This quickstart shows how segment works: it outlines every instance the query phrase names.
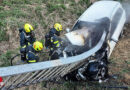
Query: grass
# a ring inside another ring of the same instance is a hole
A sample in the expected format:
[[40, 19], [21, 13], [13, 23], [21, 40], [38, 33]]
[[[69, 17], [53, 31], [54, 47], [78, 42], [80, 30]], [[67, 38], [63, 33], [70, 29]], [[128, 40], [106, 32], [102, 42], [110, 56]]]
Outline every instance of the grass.
[[[3, 40], [4, 41], [8, 43], [9, 39], [10, 36], [6, 33], [10, 31], [12, 31], [13, 32], [24, 25], [27, 22], [31, 24], [32, 24], [35, 29], [36, 38], [41, 41], [44, 42], [44, 38], [42, 38], [40, 37], [42, 36], [44, 37], [44, 34], [52, 27], [55, 22], [58, 22], [62, 24], [64, 30], [66, 27], [70, 27], [71, 28], [72, 26], [78, 18], [90, 5], [90, 0], [79, 0], [78, 4], [77, 2], [76, 4], [75, 0], [3, 0], [3, 1], [0, 5], [0, 42], [1, 44]], [[56, 89], [64, 90], [74, 90], [75, 88], [78, 90], [84, 89], [91, 90], [101, 90], [101, 88], [100, 87], [96, 87], [90, 86], [86, 83], [77, 83], [65, 82], [61, 87], [56, 87], [51, 89], [54, 90], [58, 90]], [[10, 62], [9, 61], [12, 56], [15, 52], [9, 50], [7, 51], [1, 55], [0, 54], [1, 67], [8, 66], [9, 66]], [[123, 73], [129, 73], [129, 68], [124, 67], [119, 71], [123, 77]], [[19, 41], [16, 36], [18, 35], [12, 35], [11, 38], [15, 40], [11, 42], [14, 43], [15, 43], [19, 42]], [[116, 63], [117, 65], [116, 60], [112, 59], [112, 63], [117, 69]], [[41, 86], [45, 86], [46, 82], [42, 82]], [[10, 46], [15, 47], [13, 44]], [[126, 62], [129, 64], [130, 64], [130, 62]], [[25, 89], [28, 90], [28, 89], [29, 88]], [[16, 34], [18, 34], [17, 32]], [[63, 86], [63, 89], [62, 88]]]
[[[75, 4], [77, 4], [72, 0], [68, 1], [62, 0], [53, 0], [55, 1], [48, 0], [46, 3], [46, 0], [21, 0], [3, 0], [0, 7], [0, 20], [1, 18], [0, 25], [1, 29], [5, 29], [3, 30], [1, 30], [0, 35], [5, 35], [0, 40], [0, 42], [3, 41], [7, 41], [8, 37], [9, 36], [4, 34], [6, 34], [7, 29], [6, 27], [7, 24], [9, 28], [8, 29], [13, 30], [17, 30], [18, 27], [22, 27], [24, 23], [26, 23], [27, 22], [32, 24], [37, 29], [39, 24], [41, 28], [42, 28], [47, 30], [50, 24], [53, 24], [61, 19], [61, 21], [62, 23], [64, 19], [65, 20], [67, 21], [65, 14], [77, 13], [75, 14], [77, 14], [75, 19], [83, 13], [83, 12], [86, 8], [82, 10], [82, 9], [79, 8], [83, 5], [86, 6], [86, 3], [80, 2], [82, 1], [78, 2], [82, 5], [74, 5]], [[73, 7], [75, 9], [66, 9], [68, 8], [64, 5], [66, 4], [70, 4], [70, 7], [73, 2]], [[58, 12], [59, 16], [59, 18], [57, 21], [55, 17]], [[43, 3], [46, 7], [42, 7]], [[3, 21], [8, 21], [6, 22], [8, 23], [3, 23]], [[50, 15], [52, 13], [57, 13], [55, 14]], [[88, 1], [87, 2], [88, 4]], [[69, 13], [70, 12], [72, 13]], [[48, 16], [49, 14], [49, 17]], [[50, 18], [51, 17], [53, 18]], [[49, 19], [46, 19], [47, 18]], [[53, 23], [50, 23], [51, 22]]]
[[24, 4], [31, 4], [31, 0], [21, 0], [23, 1], [19, 0], [13, 0], [7, 1], [9, 0], [3, 0], [2, 6], [3, 5], [13, 6], [11, 5], [14, 4], [21, 4], [19, 5]]
[[7, 51], [6, 53], [1, 55], [0, 58], [0, 59], [2, 62], [1, 61], [2, 64], [0, 66], [2, 67], [9, 66], [10, 65], [10, 61], [8, 60], [10, 60], [12, 56], [11, 57], [12, 51]]
[[70, 90], [74, 89], [76, 85], [75, 84], [68, 81], [69, 82], [66, 82], [62, 85], [64, 86], [66, 90]]
[[38, 18], [38, 20], [44, 29], [45, 28], [47, 27], [46, 21], [45, 23], [44, 18], [42, 14], [42, 8], [39, 6], [38, 5], [35, 9], [35, 13]]
[[4, 7], [2, 6], [0, 6], [0, 10], [4, 10]]
[[6, 35], [6, 31], [4, 30], [0, 30], [0, 42], [3, 41], [8, 41], [8, 36]]
[[[116, 87], [121, 86], [126, 86], [121, 83], [119, 83], [113, 80], [114, 81], [110, 81], [107, 83], [103, 83], [99, 84], [98, 82], [89, 82], [91, 81], [83, 82], [71, 82], [67, 81], [69, 82], [64, 82], [64, 84], [59, 84], [61, 85], [57, 84], [53, 85], [52, 83], [52, 87], [48, 90], [123, 90], [119, 88], [118, 89], [114, 88], [108, 88], [109, 87], [113, 87], [118, 86]], [[43, 85], [42, 89], [44, 87]], [[46, 88], [48, 88], [47, 86]], [[106, 86], [107, 88], [105, 88]]]
[[80, 3], [82, 5], [84, 5], [85, 2], [88, 7], [90, 3], [90, 0], [80, 0], [79, 4]]
[[10, 66], [10, 61], [12, 57], [13, 56], [17, 54], [18, 54], [19, 48], [14, 49], [16, 50], [10, 50], [6, 51], [6, 53], [1, 54], [0, 57], [0, 67], [3, 67]]
[[48, 82], [42, 81], [41, 84], [42, 88], [45, 87], [46, 87], [47, 83]]
[[17, 18], [26, 17], [28, 15], [19, 9], [15, 8], [11, 9], [13, 10], [7, 10], [0, 13], [0, 15], [1, 13], [0, 18], [4, 18], [11, 17], [12, 16]]
[[29, 90], [29, 87], [28, 87], [26, 88], [25, 89], [25, 90]]
[[35, 9], [35, 12], [37, 16], [39, 19], [43, 18], [42, 13], [41, 14], [42, 8], [39, 6], [38, 5]]
[[47, 9], [49, 13], [51, 13], [57, 10], [60, 11], [62, 11], [62, 9], [65, 10], [66, 8], [64, 4], [55, 4], [51, 2], [50, 1], [47, 5]]
[[6, 35], [6, 31], [4, 27], [6, 26], [6, 21], [2, 20], [0, 20], [0, 42], [5, 40], [6, 42], [8, 40], [8, 36]]

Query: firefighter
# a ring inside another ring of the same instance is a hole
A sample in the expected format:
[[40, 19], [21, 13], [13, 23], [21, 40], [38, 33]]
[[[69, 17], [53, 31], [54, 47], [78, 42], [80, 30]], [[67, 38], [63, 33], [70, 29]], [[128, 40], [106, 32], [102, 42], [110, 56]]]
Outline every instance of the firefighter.
[[52, 35], [55, 35], [60, 36], [60, 31], [64, 30], [62, 29], [62, 25], [58, 23], [55, 23], [53, 28], [51, 28], [49, 33]]
[[51, 48], [52, 47], [51, 38], [52, 37], [55, 35], [58, 36], [60, 36], [60, 32], [64, 29], [62, 29], [62, 25], [58, 23], [55, 23], [53, 28], [50, 29], [49, 34], [48, 32], [45, 36], [45, 44], [46, 48]]
[[42, 50], [43, 48], [43, 44], [41, 42], [37, 41], [36, 40], [33, 44], [32, 46], [32, 44], [28, 46], [27, 45], [26, 52], [26, 57], [27, 63], [33, 63], [38, 62], [39, 58], [40, 57], [36, 56], [36, 53]]
[[51, 46], [49, 56], [52, 56], [53, 52], [59, 48], [61, 44], [60, 40], [59, 39], [55, 34], [52, 38], [51, 36]]
[[21, 59], [22, 61], [26, 60], [26, 55], [25, 50], [27, 46], [34, 43], [36, 39], [35, 40], [35, 36], [33, 30], [34, 30], [32, 26], [33, 25], [31, 25], [27, 23], [24, 25], [24, 28], [20, 28], [19, 30], [20, 34], [20, 44], [21, 48], [20, 51], [21, 55]]

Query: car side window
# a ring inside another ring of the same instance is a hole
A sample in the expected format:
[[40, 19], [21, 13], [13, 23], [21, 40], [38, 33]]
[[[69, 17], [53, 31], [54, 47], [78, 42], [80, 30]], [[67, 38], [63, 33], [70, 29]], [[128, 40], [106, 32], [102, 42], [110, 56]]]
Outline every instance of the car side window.
[[110, 35], [111, 33], [110, 38], [112, 34], [113, 36], [114, 31], [118, 25], [119, 22], [123, 13], [122, 7], [121, 9], [120, 7], [116, 12], [114, 16], [113, 17], [111, 23], [112, 21], [111, 26], [111, 30]]

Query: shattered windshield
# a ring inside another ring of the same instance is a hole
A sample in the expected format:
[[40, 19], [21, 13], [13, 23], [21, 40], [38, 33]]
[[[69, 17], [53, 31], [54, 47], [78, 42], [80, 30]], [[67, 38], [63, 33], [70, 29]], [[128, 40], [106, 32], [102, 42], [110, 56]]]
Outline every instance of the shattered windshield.
[[[102, 36], [104, 31], [106, 31], [106, 33], [109, 29], [109, 23], [108, 21], [110, 20], [106, 19], [104, 20], [103, 20], [95, 22], [94, 22], [78, 21], [73, 28], [71, 32], [67, 33], [66, 36], [70, 43], [69, 43], [65, 49], [65, 51], [67, 51], [71, 52], [72, 51], [78, 54], [82, 53], [91, 49], [95, 46], [97, 45], [97, 44], [100, 40]], [[107, 22], [105, 21], [108, 20]]]

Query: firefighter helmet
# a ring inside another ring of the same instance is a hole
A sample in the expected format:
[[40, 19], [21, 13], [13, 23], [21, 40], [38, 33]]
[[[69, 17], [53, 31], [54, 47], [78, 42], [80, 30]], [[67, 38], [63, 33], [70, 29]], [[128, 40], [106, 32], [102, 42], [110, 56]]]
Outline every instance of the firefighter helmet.
[[62, 30], [62, 25], [58, 23], [56, 23], [55, 22], [54, 27], [57, 31], [62, 31], [63, 29]]
[[41, 42], [37, 41], [35, 43], [34, 41], [33, 48], [37, 51], [41, 51], [43, 48], [43, 44]]
[[25, 32], [28, 33], [34, 30], [32, 26], [33, 25], [28, 24], [27, 22], [24, 26]]

